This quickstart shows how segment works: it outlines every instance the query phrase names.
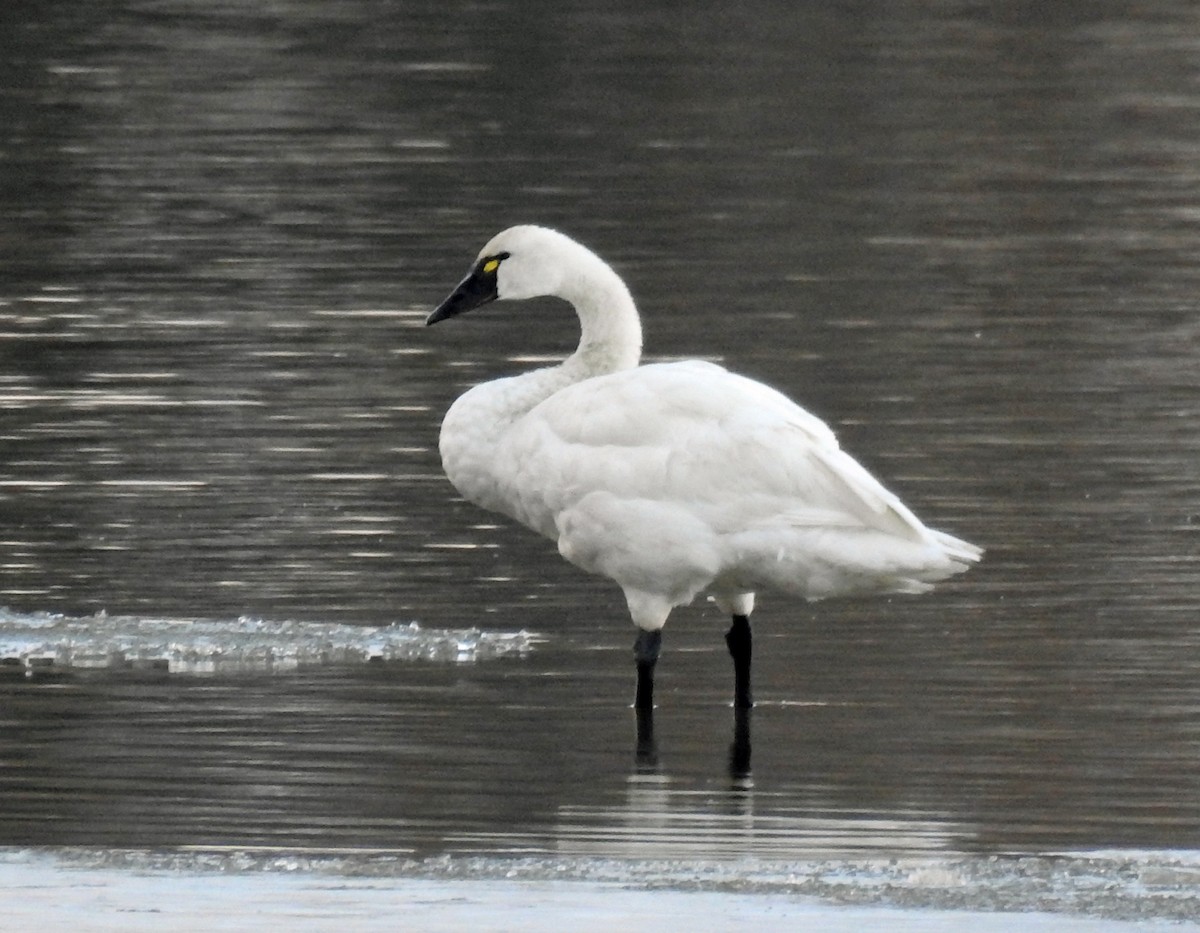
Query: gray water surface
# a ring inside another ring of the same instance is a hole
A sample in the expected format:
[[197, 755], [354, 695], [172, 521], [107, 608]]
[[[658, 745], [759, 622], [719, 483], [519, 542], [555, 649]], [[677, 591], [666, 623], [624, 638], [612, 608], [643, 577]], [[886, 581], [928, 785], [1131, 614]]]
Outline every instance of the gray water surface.
[[[0, 43], [0, 591], [0, 643], [0, 845], [370, 848], [421, 858], [445, 854], [761, 858], [1200, 849], [1200, 368], [1200, 87], [1200, 13], [1191, 2], [1019, 4], [992, 11], [970, 3], [701, 4], [682, 16], [672, 5], [397, 2], [73, 0], [10, 11]], [[985, 563], [930, 596], [807, 604], [764, 594], [757, 613], [756, 710], [736, 720], [721, 615], [706, 604], [676, 611], [668, 627], [653, 732], [632, 713], [632, 632], [617, 588], [563, 564], [552, 544], [459, 501], [441, 474], [435, 443], [441, 414], [466, 386], [565, 355], [577, 325], [554, 301], [495, 306], [429, 331], [422, 321], [498, 228], [529, 221], [558, 226], [596, 248], [625, 275], [645, 315], [648, 359], [705, 356], [779, 387], [830, 422], [847, 448], [930, 523], [987, 547]], [[472, 650], [393, 655], [377, 650], [379, 631], [409, 632]], [[271, 632], [287, 633], [268, 664], [221, 664]]]

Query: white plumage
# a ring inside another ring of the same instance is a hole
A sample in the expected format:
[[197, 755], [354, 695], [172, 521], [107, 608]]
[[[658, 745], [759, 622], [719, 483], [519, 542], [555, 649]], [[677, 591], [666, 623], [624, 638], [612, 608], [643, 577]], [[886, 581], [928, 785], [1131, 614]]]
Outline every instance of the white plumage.
[[432, 324], [496, 299], [558, 295], [575, 305], [582, 331], [579, 349], [562, 364], [476, 386], [457, 400], [443, 422], [440, 445], [445, 472], [460, 494], [481, 507], [502, 513], [555, 540], [567, 561], [620, 584], [640, 635], [638, 707], [649, 707], [662, 628], [671, 610], [705, 591], [736, 618], [728, 639], [738, 678], [735, 703], [749, 706], [749, 616], [758, 589], [780, 590], [810, 599], [857, 593], [921, 592], [981, 558], [981, 549], [923, 525], [904, 504], [841, 450], [830, 428], [779, 392], [710, 363], [694, 361], [638, 366], [642, 335], [636, 307], [619, 276], [593, 253], [561, 234], [541, 227], [519, 226], [503, 231], [484, 248], [471, 272], [429, 319]]

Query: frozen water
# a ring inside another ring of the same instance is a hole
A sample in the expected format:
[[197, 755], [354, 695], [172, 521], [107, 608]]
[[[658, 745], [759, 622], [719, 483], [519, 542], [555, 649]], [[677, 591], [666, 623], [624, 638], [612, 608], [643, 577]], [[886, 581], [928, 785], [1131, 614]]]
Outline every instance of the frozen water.
[[188, 674], [285, 672], [305, 668], [384, 661], [434, 661], [464, 663], [529, 653], [539, 638], [530, 632], [427, 629], [414, 622], [375, 626], [266, 620], [243, 617], [235, 620], [177, 619], [98, 615], [85, 618], [44, 613], [22, 614], [0, 609], [0, 667], [34, 676], [45, 673], [102, 669], [141, 669]]
[[1197, 930], [1200, 860], [1195, 853], [1083, 853], [1050, 858], [873, 859], [800, 863], [541, 859], [413, 859], [380, 851], [338, 852], [226, 850], [161, 852], [69, 848], [65, 850], [10, 850], [0, 853], [0, 888], [10, 892], [6, 918], [47, 930], [86, 922], [87, 929], [212, 929], [236, 923], [239, 929], [343, 930], [349, 917], [355, 929], [393, 929], [401, 915], [408, 930], [607, 930], [612, 929], [722, 931], [736, 929], [842, 931], [881, 929], [948, 933], [1016, 930], [1097, 933]]

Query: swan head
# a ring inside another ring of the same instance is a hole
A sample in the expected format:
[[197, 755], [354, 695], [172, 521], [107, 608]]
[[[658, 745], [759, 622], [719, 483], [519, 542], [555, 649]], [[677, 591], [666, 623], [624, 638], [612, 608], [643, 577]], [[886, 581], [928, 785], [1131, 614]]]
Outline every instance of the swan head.
[[564, 277], [568, 272], [576, 272], [589, 262], [599, 261], [590, 251], [562, 234], [544, 227], [522, 225], [509, 228], [496, 235], [480, 252], [471, 270], [444, 301], [429, 315], [425, 324], [430, 325], [472, 310], [495, 300], [518, 300], [550, 295], [563, 297]]

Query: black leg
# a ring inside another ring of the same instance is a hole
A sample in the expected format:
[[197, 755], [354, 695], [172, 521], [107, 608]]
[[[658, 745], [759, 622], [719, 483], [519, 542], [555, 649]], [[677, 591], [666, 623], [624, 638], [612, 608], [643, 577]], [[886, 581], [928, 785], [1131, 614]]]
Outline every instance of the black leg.
[[654, 671], [661, 649], [661, 631], [643, 631], [639, 632], [634, 648], [637, 667], [637, 684], [634, 707], [639, 710], [649, 710], [653, 708]]
[[731, 627], [725, 637], [729, 652], [733, 660], [735, 677], [734, 706], [739, 709], [747, 709], [753, 706], [751, 690], [752, 635], [748, 615], [734, 615]]

